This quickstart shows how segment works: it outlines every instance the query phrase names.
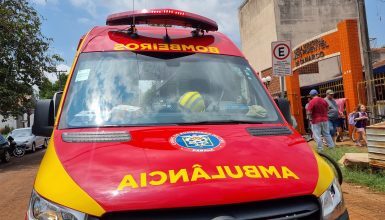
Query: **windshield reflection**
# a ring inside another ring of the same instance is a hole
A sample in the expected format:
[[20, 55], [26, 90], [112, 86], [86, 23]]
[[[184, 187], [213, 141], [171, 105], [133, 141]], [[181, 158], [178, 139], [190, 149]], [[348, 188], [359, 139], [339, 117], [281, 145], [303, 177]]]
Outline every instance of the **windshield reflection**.
[[225, 122], [246, 123], [276, 122], [280, 120], [273, 105], [249, 66], [242, 58], [218, 55], [170, 53], [153, 53], [137, 54], [130, 52], [98, 52], [96, 53], [85, 53], [80, 56], [65, 103], [60, 123], [60, 128], [143, 125], [168, 124], [215, 123]]

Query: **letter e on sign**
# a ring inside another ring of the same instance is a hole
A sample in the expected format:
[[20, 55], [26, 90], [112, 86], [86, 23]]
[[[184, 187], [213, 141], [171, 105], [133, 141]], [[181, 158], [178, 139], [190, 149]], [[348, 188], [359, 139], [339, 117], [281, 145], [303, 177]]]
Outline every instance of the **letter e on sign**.
[[272, 61], [273, 75], [280, 76], [290, 75], [292, 74], [291, 61], [292, 61], [291, 54], [291, 45], [290, 41], [274, 41], [276, 42], [272, 42]]

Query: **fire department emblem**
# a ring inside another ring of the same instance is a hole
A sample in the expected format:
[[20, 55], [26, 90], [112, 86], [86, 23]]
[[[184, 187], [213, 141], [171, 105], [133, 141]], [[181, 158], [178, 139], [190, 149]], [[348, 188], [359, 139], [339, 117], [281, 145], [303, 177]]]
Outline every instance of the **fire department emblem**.
[[180, 149], [193, 152], [209, 152], [218, 150], [223, 147], [225, 143], [223, 139], [220, 137], [216, 135], [210, 133], [197, 131], [192, 131], [194, 132], [185, 132], [176, 134], [172, 136], [170, 140], [171, 144]]

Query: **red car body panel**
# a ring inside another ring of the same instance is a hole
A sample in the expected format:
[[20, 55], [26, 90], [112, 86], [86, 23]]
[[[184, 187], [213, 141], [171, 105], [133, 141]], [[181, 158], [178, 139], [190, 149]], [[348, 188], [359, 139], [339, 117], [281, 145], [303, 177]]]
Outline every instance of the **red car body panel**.
[[[297, 133], [287, 136], [262, 136], [258, 137], [250, 135], [245, 129], [256, 125], [231, 125], [231, 130], [229, 125], [206, 125], [204, 126], [168, 126], [125, 128], [108, 128], [56, 130], [54, 138], [57, 154], [64, 167], [73, 180], [103, 207], [108, 212], [114, 211], [152, 209], [228, 204], [263, 200], [312, 194], [316, 185], [318, 177], [317, 163], [312, 151], [304, 141]], [[210, 174], [215, 174], [215, 166], [253, 165], [260, 166], [286, 166], [299, 177], [299, 179], [289, 178], [285, 179], [276, 177], [252, 179], [244, 178], [237, 179], [229, 178], [214, 180], [199, 179], [195, 182], [178, 182], [174, 184], [167, 182], [159, 186], [150, 186], [134, 188], [128, 187], [118, 192], [117, 188], [125, 175], [130, 174], [135, 178], [139, 179], [140, 173], [148, 173], [152, 171], [162, 171], [186, 169], [191, 173], [195, 164], [201, 165], [203, 170]], [[198, 131], [209, 132], [224, 138], [225, 146], [216, 152], [188, 152], [176, 148], [170, 143], [170, 139], [173, 135], [187, 131]], [[103, 131], [123, 131], [129, 132], [132, 138], [130, 142], [120, 143], [64, 143], [61, 137], [63, 132]], [[260, 127], [269, 125], [257, 125]]]

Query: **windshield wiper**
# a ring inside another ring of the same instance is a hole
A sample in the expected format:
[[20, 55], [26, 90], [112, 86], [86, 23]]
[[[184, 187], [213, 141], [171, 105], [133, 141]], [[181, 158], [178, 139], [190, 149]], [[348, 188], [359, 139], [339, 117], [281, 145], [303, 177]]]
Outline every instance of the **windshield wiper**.
[[234, 120], [230, 119], [232, 120], [207, 120], [203, 121], [189, 122], [176, 123], [176, 124], [181, 125], [194, 125], [217, 124], [263, 124], [263, 122], [254, 121], [238, 120]]

